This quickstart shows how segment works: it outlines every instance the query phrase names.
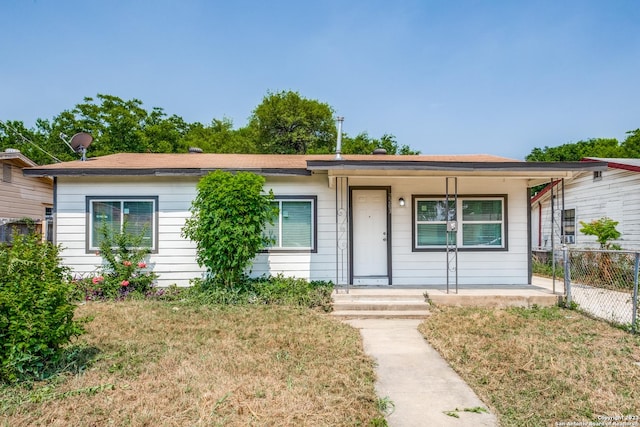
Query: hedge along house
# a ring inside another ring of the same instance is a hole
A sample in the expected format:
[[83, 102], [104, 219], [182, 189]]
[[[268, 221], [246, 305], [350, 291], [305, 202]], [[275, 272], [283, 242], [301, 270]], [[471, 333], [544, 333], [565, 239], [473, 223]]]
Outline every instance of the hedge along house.
[[158, 284], [187, 286], [190, 279], [202, 276], [203, 270], [196, 264], [196, 244], [182, 237], [181, 231], [189, 212], [199, 178], [214, 170], [250, 171], [266, 177], [265, 191], [273, 190], [280, 208], [279, 218], [270, 230], [277, 238], [273, 246], [256, 257], [250, 275], [281, 274], [317, 280], [330, 280], [338, 285], [399, 287], [521, 285], [530, 283], [530, 240], [529, 187], [558, 178], [568, 178], [577, 172], [601, 170], [607, 165], [598, 163], [529, 163], [486, 155], [430, 156], [348, 155], [338, 158], [332, 155], [148, 154], [128, 154], [124, 153], [26, 169], [25, 176], [54, 176], [55, 184], [54, 203], [56, 242], [63, 246], [62, 260], [78, 274], [91, 275], [102, 260], [96, 256], [98, 244], [97, 229], [104, 220], [119, 228], [125, 220], [135, 228], [147, 230], [146, 241], [152, 251], [150, 263], [159, 275]]

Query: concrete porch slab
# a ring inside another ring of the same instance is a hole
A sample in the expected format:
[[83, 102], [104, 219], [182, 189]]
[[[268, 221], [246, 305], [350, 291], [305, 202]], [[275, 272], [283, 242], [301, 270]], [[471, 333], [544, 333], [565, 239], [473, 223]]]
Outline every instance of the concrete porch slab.
[[384, 310], [385, 305], [390, 309], [397, 310], [401, 304], [407, 304], [407, 310], [417, 307], [409, 307], [410, 302], [416, 303], [427, 300], [434, 305], [488, 307], [493, 308], [516, 307], [547, 306], [557, 305], [562, 297], [564, 289], [563, 281], [556, 280], [554, 284], [552, 279], [534, 276], [532, 285], [487, 285], [459, 286], [457, 293], [452, 286], [447, 294], [445, 286], [401, 287], [396, 286], [335, 288], [333, 295], [336, 309], [351, 310], [358, 309], [356, 305], [372, 310], [371, 304], [377, 304], [376, 310]]

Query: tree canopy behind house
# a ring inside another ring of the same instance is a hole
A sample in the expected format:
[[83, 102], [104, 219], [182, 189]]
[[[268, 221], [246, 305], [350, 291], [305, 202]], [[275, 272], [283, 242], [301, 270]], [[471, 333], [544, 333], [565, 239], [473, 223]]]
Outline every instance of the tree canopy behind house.
[[529, 155], [525, 156], [527, 161], [579, 161], [585, 157], [618, 158], [636, 158], [640, 157], [640, 128], [632, 131], [627, 132], [627, 137], [621, 144], [616, 138], [602, 138], [590, 139], [573, 143], [568, 143], [554, 147], [534, 148]]
[[[37, 119], [35, 127], [27, 128], [23, 122], [0, 118], [0, 150], [16, 148], [40, 165], [79, 158], [61, 139], [67, 140], [77, 132], [88, 132], [95, 138], [88, 153], [90, 157], [123, 152], [137, 152], [170, 153], [187, 152], [188, 148], [194, 146], [211, 153], [258, 153], [277, 154], [332, 153], [335, 149], [337, 133], [333, 107], [314, 99], [308, 99], [293, 91], [269, 92], [254, 110], [246, 126], [237, 129], [229, 118], [214, 118], [207, 124], [197, 122], [189, 123], [176, 114], [168, 115], [161, 107], [146, 108], [140, 99], [125, 100], [113, 95], [102, 94], [84, 98], [82, 102], [50, 119]], [[375, 148], [384, 147], [389, 154], [409, 154], [418, 153], [406, 145], [399, 145], [392, 134], [385, 134], [380, 138], [372, 138], [364, 131], [353, 137], [343, 133], [344, 153], [370, 154]]]

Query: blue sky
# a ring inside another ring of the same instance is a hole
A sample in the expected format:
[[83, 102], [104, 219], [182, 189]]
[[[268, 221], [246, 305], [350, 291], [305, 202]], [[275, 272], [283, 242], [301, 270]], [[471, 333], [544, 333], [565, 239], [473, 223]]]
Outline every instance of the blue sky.
[[145, 108], [159, 107], [190, 122], [208, 123], [214, 118], [229, 117], [237, 128], [245, 125], [249, 116], [268, 91], [295, 90], [303, 96], [330, 104], [345, 119], [343, 130], [353, 136], [365, 130], [374, 138], [390, 132], [402, 143], [428, 154], [490, 153], [522, 160], [534, 147], [554, 146], [596, 137], [625, 138], [625, 131], [640, 128], [640, 3], [636, 0], [464, 1], [433, 0], [397, 1], [295, 1], [133, 0], [129, 1], [3, 0], [0, 6], [0, 120], [22, 120], [30, 128], [38, 117], [48, 119], [99, 93], [143, 100]]

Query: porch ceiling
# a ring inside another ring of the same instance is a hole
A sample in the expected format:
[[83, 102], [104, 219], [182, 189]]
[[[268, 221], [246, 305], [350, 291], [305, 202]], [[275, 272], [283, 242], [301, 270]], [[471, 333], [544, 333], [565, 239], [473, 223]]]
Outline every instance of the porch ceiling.
[[527, 180], [529, 187], [549, 182], [553, 179], [571, 178], [580, 173], [587, 171], [605, 170], [607, 166], [604, 162], [591, 163], [583, 162], [396, 162], [360, 162], [340, 161], [336, 162], [316, 161], [310, 161], [307, 168], [313, 171], [326, 170], [331, 181], [338, 177], [379, 178], [381, 177], [400, 178], [441, 177], [451, 176], [481, 178], [498, 178], [521, 179]]
[[511, 171], [477, 171], [473, 172], [467, 171], [405, 171], [375, 170], [329, 170], [328, 175], [330, 186], [333, 187], [333, 183], [337, 177], [377, 178], [386, 177], [400, 179], [423, 178], [441, 178], [454, 176], [459, 177], [471, 177], [475, 179], [493, 179], [497, 178], [508, 179], [521, 179], [526, 180], [529, 187], [547, 183], [553, 180], [565, 178], [566, 179], [572, 178], [580, 172], [568, 171], [551, 171], [544, 173], [536, 173], [536, 174]]

